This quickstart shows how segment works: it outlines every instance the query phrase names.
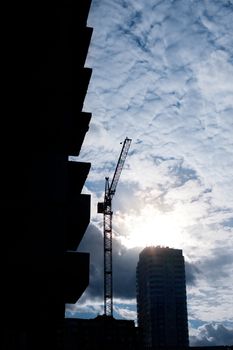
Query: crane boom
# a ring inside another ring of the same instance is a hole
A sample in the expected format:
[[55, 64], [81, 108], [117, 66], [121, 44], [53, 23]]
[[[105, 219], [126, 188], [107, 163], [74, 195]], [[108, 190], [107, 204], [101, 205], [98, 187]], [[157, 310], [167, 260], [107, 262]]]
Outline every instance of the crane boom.
[[118, 161], [113, 178], [109, 189], [109, 195], [112, 196], [115, 194], [116, 188], [121, 174], [128, 151], [132, 140], [126, 137], [126, 138], [124, 141], [120, 155]]
[[114, 174], [111, 184], [109, 184], [109, 179], [107, 176], [105, 179], [105, 191], [104, 202], [98, 202], [98, 213], [104, 213], [104, 220], [103, 224], [104, 232], [104, 314], [107, 316], [113, 316], [113, 307], [112, 268], [112, 214], [113, 216], [112, 207], [112, 199], [116, 191], [116, 189], [124, 164], [125, 160], [127, 156], [130, 145], [132, 140], [126, 137], [124, 141]]

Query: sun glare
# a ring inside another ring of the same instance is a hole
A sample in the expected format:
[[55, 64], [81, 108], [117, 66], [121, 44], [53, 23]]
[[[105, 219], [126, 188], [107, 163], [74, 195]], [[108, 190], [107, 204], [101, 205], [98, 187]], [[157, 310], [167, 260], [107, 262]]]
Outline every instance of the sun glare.
[[123, 218], [124, 224], [123, 222], [125, 236], [121, 240], [124, 245], [129, 248], [135, 247], [146, 246], [156, 245], [173, 247], [175, 248], [180, 246], [182, 242], [182, 223], [178, 215], [172, 212], [165, 213], [161, 213], [160, 211], [146, 208], [138, 215], [131, 213]]

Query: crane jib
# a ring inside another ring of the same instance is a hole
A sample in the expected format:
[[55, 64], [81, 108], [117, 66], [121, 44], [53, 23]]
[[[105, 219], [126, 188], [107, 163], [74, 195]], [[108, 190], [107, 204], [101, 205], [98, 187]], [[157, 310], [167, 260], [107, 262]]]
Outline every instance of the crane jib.
[[115, 171], [111, 184], [109, 188], [109, 192], [110, 194], [114, 194], [116, 190], [117, 185], [121, 174], [128, 151], [132, 140], [128, 138], [126, 138], [123, 144], [123, 146], [119, 157]]

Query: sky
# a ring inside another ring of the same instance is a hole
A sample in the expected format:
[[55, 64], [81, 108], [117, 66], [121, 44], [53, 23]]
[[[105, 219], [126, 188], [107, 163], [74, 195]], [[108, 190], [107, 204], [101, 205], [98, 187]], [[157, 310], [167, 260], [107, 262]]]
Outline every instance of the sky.
[[228, 345], [233, 344], [233, 134], [233, 0], [93, 0], [88, 19], [88, 25], [94, 29], [86, 63], [93, 71], [83, 109], [92, 113], [92, 119], [79, 158], [71, 160], [91, 162], [91, 169], [82, 193], [90, 193], [92, 198], [91, 222], [77, 251], [90, 252], [90, 285], [76, 304], [66, 306], [66, 317], [95, 317], [103, 312], [103, 214], [97, 214], [97, 203], [102, 202], [106, 175], [112, 178], [124, 139], [128, 137], [133, 140], [113, 200], [113, 279], [114, 317], [136, 320], [135, 271], [139, 253], [146, 246], [151, 245], [182, 249], [186, 264], [187, 299], [190, 345]]

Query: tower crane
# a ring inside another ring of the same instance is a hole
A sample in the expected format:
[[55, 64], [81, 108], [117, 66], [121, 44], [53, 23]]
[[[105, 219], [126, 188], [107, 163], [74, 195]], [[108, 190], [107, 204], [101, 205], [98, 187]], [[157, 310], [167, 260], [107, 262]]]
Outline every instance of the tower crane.
[[116, 167], [113, 178], [110, 184], [109, 177], [105, 177], [105, 189], [104, 202], [99, 202], [97, 208], [97, 212], [103, 214], [104, 243], [104, 315], [109, 316], [113, 316], [113, 299], [112, 276], [112, 218], [113, 214], [112, 209], [112, 200], [115, 193], [118, 182], [121, 174], [128, 151], [132, 140], [126, 137], [123, 144], [122, 148]]

